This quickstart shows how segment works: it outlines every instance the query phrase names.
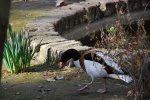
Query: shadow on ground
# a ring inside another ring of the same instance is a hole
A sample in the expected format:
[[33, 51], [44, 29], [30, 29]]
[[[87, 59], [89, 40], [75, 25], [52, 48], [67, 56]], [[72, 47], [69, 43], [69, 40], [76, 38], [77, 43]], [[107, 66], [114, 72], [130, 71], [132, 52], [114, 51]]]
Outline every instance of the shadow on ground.
[[[90, 78], [87, 74], [80, 71], [76, 68], [75, 67], [71, 68], [66, 67], [64, 70], [58, 70], [50, 68], [51, 69], [43, 70], [26, 72], [18, 74], [11, 75], [10, 73], [7, 73], [2, 76], [2, 81], [0, 93], [0, 97], [4, 100], [38, 100], [36, 99], [45, 100], [119, 100], [125, 98], [126, 94], [129, 89], [128, 87], [132, 84], [127, 84], [121, 81], [108, 79], [108, 92], [105, 94], [100, 94], [96, 92], [99, 88], [103, 86], [103, 80], [101, 79], [96, 79], [93, 85], [88, 89], [82, 92], [77, 92], [76, 90], [82, 87], [88, 83], [89, 81], [90, 83]], [[63, 75], [65, 79], [61, 80], [57, 80], [53, 82], [48, 82], [46, 79], [57, 76], [58, 75]], [[79, 71], [79, 74], [77, 74], [77, 71]]]

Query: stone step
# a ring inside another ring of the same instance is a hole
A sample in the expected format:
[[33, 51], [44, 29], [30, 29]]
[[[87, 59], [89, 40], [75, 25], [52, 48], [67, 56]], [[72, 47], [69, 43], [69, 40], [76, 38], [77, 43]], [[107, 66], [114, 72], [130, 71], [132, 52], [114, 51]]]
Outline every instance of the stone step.
[[44, 39], [44, 38], [32, 40], [31, 43], [31, 45], [30, 45], [33, 50], [37, 49], [35, 50], [39, 51], [40, 50], [40, 46], [46, 44], [48, 44], [58, 42], [62, 42], [67, 40], [67, 39], [59, 37], [55, 38], [56, 37], [51, 38], [53, 39], [47, 38]]
[[30, 34], [29, 33], [30, 38], [34, 38], [36, 36], [58, 36], [60, 34], [57, 32], [53, 31], [49, 31], [47, 32], [29, 32]]
[[37, 22], [39, 23], [31, 22], [27, 24], [26, 27], [27, 28], [29, 32], [35, 32], [41, 27], [49, 28], [53, 28], [53, 24], [51, 23], [41, 23]]
[[82, 53], [83, 52], [87, 50], [92, 49], [92, 47], [85, 46], [81, 46], [80, 45], [76, 46], [70, 47], [61, 48], [57, 48], [58, 53], [59, 52], [63, 52], [69, 49], [75, 49]]
[[91, 48], [86, 46], [81, 46], [81, 43], [79, 41], [71, 40], [66, 40], [68, 41], [63, 41], [59, 42], [61, 41], [57, 42], [59, 41], [55, 42], [57, 41], [50, 43], [41, 45], [40, 48], [40, 49], [37, 55], [36, 56], [36, 60], [37, 58], [39, 62], [42, 63], [49, 62], [49, 60], [52, 56], [53, 60], [55, 57], [56, 61], [57, 61], [59, 57], [60, 52], [61, 52], [70, 48], [74, 48], [78, 49], [77, 48], [81, 50], [85, 50]]

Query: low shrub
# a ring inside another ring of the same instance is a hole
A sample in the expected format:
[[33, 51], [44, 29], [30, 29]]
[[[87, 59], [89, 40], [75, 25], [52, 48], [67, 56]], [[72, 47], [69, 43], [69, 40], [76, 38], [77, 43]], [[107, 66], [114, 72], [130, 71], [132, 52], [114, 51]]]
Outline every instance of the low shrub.
[[[149, 86], [150, 80], [149, 71], [150, 57], [150, 53], [149, 48], [150, 50], [149, 42], [146, 41], [146, 32], [144, 28], [144, 23], [145, 23], [143, 19], [140, 19], [136, 22], [135, 23], [137, 24], [137, 28], [134, 33], [132, 33], [128, 32], [132, 29], [133, 31], [133, 27], [130, 27], [133, 25], [129, 25], [129, 29], [126, 29], [126, 26], [123, 25], [121, 21], [122, 20], [115, 22], [117, 23], [115, 26], [109, 27], [111, 28], [106, 31], [108, 32], [102, 31], [105, 29], [101, 29], [101, 37], [102, 37], [100, 42], [96, 43], [96, 47], [99, 48], [105, 48], [109, 51], [112, 51], [117, 49], [120, 50], [121, 53], [116, 54], [118, 55], [112, 55], [114, 59], [118, 59], [118, 63], [122, 68], [122, 69], [126, 70], [133, 79], [133, 84], [130, 88], [130, 90], [127, 94], [126, 100], [146, 100], [150, 97], [149, 94], [150, 90], [149, 92], [150, 84]], [[116, 25], [118, 24], [119, 22], [119, 25]], [[109, 55], [109, 52], [108, 53]]]

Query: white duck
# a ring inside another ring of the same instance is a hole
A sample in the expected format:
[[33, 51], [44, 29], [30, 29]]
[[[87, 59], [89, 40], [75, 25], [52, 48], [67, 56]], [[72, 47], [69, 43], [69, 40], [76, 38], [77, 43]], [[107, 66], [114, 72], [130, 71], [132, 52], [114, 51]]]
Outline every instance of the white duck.
[[73, 49], [69, 49], [62, 53], [60, 60], [60, 68], [63, 68], [66, 62], [71, 58], [75, 59], [74, 60], [74, 63], [76, 67], [81, 68], [91, 77], [92, 81], [88, 84], [82, 88], [77, 91], [82, 91], [86, 89], [93, 83], [94, 79], [99, 77], [100, 78], [104, 78], [104, 85], [103, 89], [99, 89], [97, 92], [101, 93], [105, 93], [107, 90], [106, 82], [106, 78], [120, 79], [121, 80], [126, 81], [124, 82], [128, 83], [132, 82], [132, 78], [128, 75], [127, 76], [126, 72], [121, 69], [118, 65], [118, 64], [113, 61], [113, 59], [107, 56], [102, 54], [101, 52], [94, 50], [90, 50], [81, 55], [80, 54], [77, 50]]

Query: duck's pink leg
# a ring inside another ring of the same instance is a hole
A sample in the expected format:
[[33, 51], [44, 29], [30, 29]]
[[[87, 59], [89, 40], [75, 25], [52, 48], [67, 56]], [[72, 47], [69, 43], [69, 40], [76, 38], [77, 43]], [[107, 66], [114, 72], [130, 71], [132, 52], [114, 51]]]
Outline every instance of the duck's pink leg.
[[104, 85], [103, 89], [100, 89], [96, 91], [99, 93], [106, 93], [107, 92], [107, 88], [106, 84], [107, 86], [106, 79], [105, 77], [104, 80]]
[[93, 81], [91, 81], [91, 82], [80, 89], [76, 90], [78, 91], [82, 91], [86, 90], [89, 86], [93, 84]]

